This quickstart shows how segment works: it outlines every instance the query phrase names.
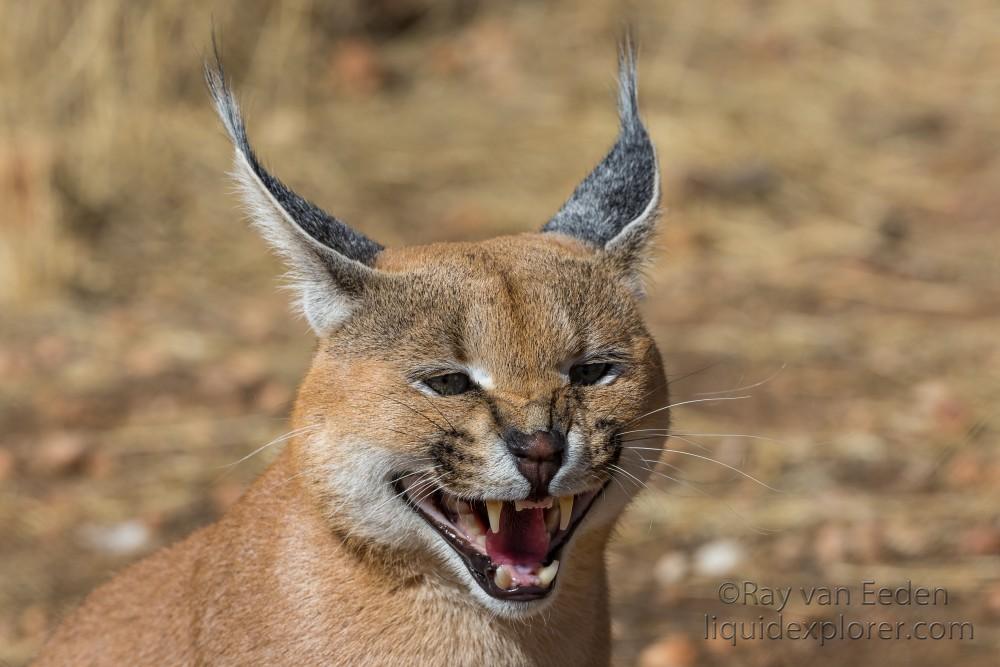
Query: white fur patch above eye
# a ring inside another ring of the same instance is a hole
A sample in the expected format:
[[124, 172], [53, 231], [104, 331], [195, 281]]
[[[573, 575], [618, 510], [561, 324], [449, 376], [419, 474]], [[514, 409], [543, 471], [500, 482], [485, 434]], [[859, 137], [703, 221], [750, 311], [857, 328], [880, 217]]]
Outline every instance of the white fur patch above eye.
[[485, 390], [492, 390], [496, 387], [493, 379], [485, 370], [478, 366], [471, 365], [467, 367], [467, 371], [470, 377], [476, 385]]

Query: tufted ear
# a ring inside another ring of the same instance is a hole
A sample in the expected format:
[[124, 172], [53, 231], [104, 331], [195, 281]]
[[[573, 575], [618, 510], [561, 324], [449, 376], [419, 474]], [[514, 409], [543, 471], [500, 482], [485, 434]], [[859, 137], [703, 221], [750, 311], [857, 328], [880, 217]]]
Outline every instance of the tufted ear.
[[292, 285], [303, 313], [317, 334], [326, 335], [344, 321], [357, 304], [367, 283], [376, 279], [377, 271], [372, 268], [375, 258], [383, 247], [354, 230], [286, 187], [282, 182], [265, 170], [251, 147], [238, 106], [227, 84], [221, 60], [216, 48], [213, 61], [205, 64], [205, 78], [217, 112], [235, 148], [234, 175], [254, 225], [289, 266]]
[[619, 94], [620, 132], [615, 144], [607, 155], [577, 187], [569, 199], [541, 231], [548, 233], [560, 233], [574, 237], [605, 253], [619, 267], [626, 281], [639, 296], [642, 292], [642, 269], [648, 247], [652, 239], [657, 219], [660, 194], [659, 174], [655, 149], [638, 114], [635, 50], [627, 41], [621, 48], [619, 62]]

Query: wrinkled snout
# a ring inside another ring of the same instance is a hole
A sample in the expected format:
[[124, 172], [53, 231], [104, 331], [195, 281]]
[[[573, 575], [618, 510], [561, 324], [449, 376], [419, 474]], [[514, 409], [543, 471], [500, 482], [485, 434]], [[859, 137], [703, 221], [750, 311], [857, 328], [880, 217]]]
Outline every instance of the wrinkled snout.
[[531, 485], [531, 498], [538, 500], [547, 496], [549, 484], [556, 475], [563, 462], [566, 445], [566, 436], [559, 430], [526, 433], [513, 429], [508, 429], [503, 436], [504, 441], [516, 464], [519, 471]]

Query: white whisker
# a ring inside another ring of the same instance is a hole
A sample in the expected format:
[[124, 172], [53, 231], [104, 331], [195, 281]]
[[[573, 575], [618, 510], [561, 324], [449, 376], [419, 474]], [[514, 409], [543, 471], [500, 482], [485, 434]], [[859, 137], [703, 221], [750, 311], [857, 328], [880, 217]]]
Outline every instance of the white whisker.
[[632, 449], [656, 451], [661, 451], [667, 453], [674, 453], [692, 457], [711, 462], [731, 470], [761, 486], [777, 493], [784, 493], [784, 492], [769, 485], [749, 474], [733, 466], [709, 457], [681, 450], [669, 449], [665, 449], [659, 450], [655, 448], [633, 447], [628, 447], [625, 449]]
[[[440, 480], [440, 476], [435, 477], [429, 473], [437, 467], [435, 467], [420, 473], [420, 478], [408, 487], [402, 490], [381, 502], [373, 508], [367, 508], [365, 513], [366, 517], [370, 517], [387, 504], [407, 493], [421, 493], [429, 488], [432, 494], [437, 488], [436, 483]], [[348, 530], [345, 536], [345, 540], [351, 539], [355, 533], [355, 531], [361, 524]], [[420, 502], [414, 498], [413, 503]], [[404, 477], [408, 475], [413, 473], [407, 473]]]
[[631, 480], [635, 482], [639, 488], [648, 488], [646, 484], [640, 480], [634, 475], [626, 470], [622, 467], [615, 464], [609, 464], [609, 467], [614, 470], [616, 470], [628, 476]]
[[[748, 525], [756, 532], [763, 535], [769, 535], [777, 532], [770, 529], [761, 528], [754, 522], [739, 512], [729, 503], [707, 492], [699, 487], [692, 481], [674, 477], [651, 468], [646, 468], [647, 472], [659, 476], [688, 488], [700, 495], [722, 503], [726, 508], [742, 521]], [[679, 471], [680, 469], [672, 465], [660, 462], [661, 465], [666, 465]], [[637, 453], [644, 461], [645, 460], [641, 455]]]
[[735, 400], [740, 400], [750, 398], [750, 395], [730, 397], [721, 397], [698, 399], [693, 399], [675, 403], [650, 411], [629, 421], [624, 424], [626, 426], [639, 420], [659, 412], [684, 405], [707, 402]]
[[[677, 435], [671, 434], [670, 437], [686, 442], [710, 454], [712, 453], [711, 449], [696, 441]], [[654, 440], [668, 437], [667, 435], [653, 435], [655, 436], [637, 437], [625, 439], [619, 441], [623, 444], [650, 440]]]
[[787, 368], [787, 363], [782, 363], [781, 367], [771, 375], [764, 379], [755, 383], [727, 390], [708, 392], [700, 392], [693, 394], [696, 396], [709, 396], [746, 390], [758, 387], [769, 382], [782, 373]]
[[742, 438], [760, 440], [771, 442], [778, 444], [786, 444], [783, 442], [773, 438], [763, 436], [747, 434], [727, 433], [706, 433], [684, 432], [673, 431], [668, 429], [639, 429], [621, 432], [619, 435], [623, 435], [635, 433], [650, 432], [655, 435], [670, 436], [716, 437], [723, 437]]
[[217, 469], [228, 469], [234, 467], [247, 460], [269, 447], [287, 440], [308, 431], [314, 430], [320, 428], [319, 423], [295, 429], [284, 434], [259, 447], [243, 457], [232, 463], [220, 467]]

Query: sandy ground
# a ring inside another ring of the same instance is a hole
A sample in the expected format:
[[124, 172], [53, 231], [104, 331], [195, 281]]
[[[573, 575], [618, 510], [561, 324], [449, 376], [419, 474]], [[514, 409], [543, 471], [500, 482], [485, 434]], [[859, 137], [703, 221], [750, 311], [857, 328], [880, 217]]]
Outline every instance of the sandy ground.
[[[666, 214], [645, 311], [667, 359], [675, 400], [747, 397], [679, 406], [674, 447], [724, 464], [675, 453], [623, 522], [610, 555], [616, 664], [661, 667], [693, 665], [993, 665], [1000, 647], [1000, 464], [997, 405], [1000, 398], [1000, 188], [1000, 48], [996, 39], [1000, 10], [989, 2], [801, 3], [790, 1], [629, 4], [515, 3], [501, 12], [466, 3], [383, 2], [377, 10], [325, 11], [309, 2], [139, 9], [107, 0], [52, 18], [11, 2], [0, 10], [5, 56], [0, 61], [0, 287], [0, 665], [24, 665], [63, 613], [115, 570], [220, 515], [267, 462], [276, 447], [229, 466], [286, 430], [286, 415], [313, 346], [305, 324], [291, 315], [276, 284], [281, 268], [241, 220], [224, 175], [230, 154], [201, 89], [198, 70], [213, 13], [259, 149], [275, 172], [303, 193], [387, 245], [482, 237], [539, 227], [614, 139], [614, 42], [624, 19], [633, 21], [641, 45], [641, 103], [663, 165]], [[794, 590], [784, 621], [971, 623], [974, 638], [928, 640], [706, 640], [706, 623], [778, 618], [773, 606], [722, 603], [719, 586], [731, 581]], [[864, 581], [946, 589], [947, 605], [862, 605]], [[805, 604], [797, 590], [844, 586], [854, 593], [850, 605]]]

